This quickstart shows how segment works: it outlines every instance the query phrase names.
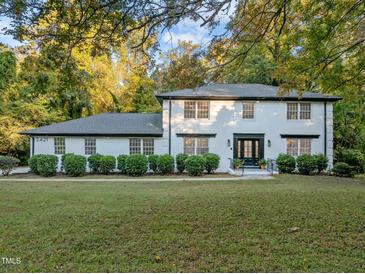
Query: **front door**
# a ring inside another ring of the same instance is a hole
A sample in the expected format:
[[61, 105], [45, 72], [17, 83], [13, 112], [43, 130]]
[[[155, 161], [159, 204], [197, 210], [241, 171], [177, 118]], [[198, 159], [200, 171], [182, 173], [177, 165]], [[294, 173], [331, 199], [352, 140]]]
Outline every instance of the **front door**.
[[261, 140], [259, 139], [255, 139], [237, 138], [236, 141], [236, 154], [238, 159], [244, 160], [245, 164], [245, 166], [257, 166], [260, 158], [260, 146]]

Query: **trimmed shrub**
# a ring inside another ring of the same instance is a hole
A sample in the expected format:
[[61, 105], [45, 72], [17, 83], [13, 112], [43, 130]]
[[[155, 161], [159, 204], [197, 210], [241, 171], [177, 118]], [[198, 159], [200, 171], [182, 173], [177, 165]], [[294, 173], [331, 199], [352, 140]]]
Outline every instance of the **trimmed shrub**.
[[149, 169], [153, 171], [155, 173], [159, 172], [158, 171], [158, 163], [159, 155], [149, 155], [148, 157]]
[[316, 166], [317, 172], [319, 174], [323, 171], [327, 169], [328, 165], [328, 159], [325, 155], [321, 154], [317, 154], [319, 155], [313, 155], [312, 157], [314, 158]]
[[119, 155], [117, 158], [117, 167], [118, 169], [122, 174], [126, 174], [126, 169], [125, 164], [126, 166], [126, 160], [128, 157], [128, 155]]
[[61, 171], [64, 171], [64, 165], [66, 157], [70, 156], [71, 155], [75, 155], [72, 153], [65, 153], [67, 154], [63, 154], [61, 157]]
[[37, 159], [37, 170], [41, 176], [47, 177], [54, 176], [55, 176], [57, 171], [58, 157], [54, 155], [39, 155], [39, 157]]
[[8, 176], [13, 169], [20, 163], [20, 160], [14, 157], [10, 156], [0, 156], [0, 169], [1, 171], [4, 176]]
[[32, 173], [37, 174], [39, 174], [37, 167], [37, 159], [43, 155], [41, 154], [37, 154], [39, 155], [34, 155], [28, 160], [28, 164]]
[[343, 162], [339, 162], [335, 164], [332, 170], [332, 171], [335, 176], [346, 177], [354, 177], [355, 173], [353, 169], [349, 164]]
[[69, 176], [75, 177], [78, 176], [82, 176], [85, 174], [86, 168], [86, 157], [79, 155], [66, 155], [68, 156], [64, 158], [64, 167], [65, 173]]
[[189, 156], [187, 154], [181, 153], [176, 155], [176, 167], [179, 173], [183, 173], [185, 170], [185, 162], [186, 160]]
[[343, 162], [353, 167], [353, 171], [357, 173], [363, 173], [365, 170], [365, 157], [360, 150], [352, 149], [346, 149], [348, 150], [343, 150], [339, 152], [338, 158], [339, 162]]
[[197, 155], [193, 155], [191, 156], [190, 156], [186, 159], [185, 164], [186, 169], [189, 175], [194, 176], [198, 176], [203, 174], [205, 167], [205, 159], [201, 156]]
[[291, 173], [295, 170], [296, 164], [295, 158], [293, 156], [286, 154], [284, 154], [280, 153], [276, 160], [276, 163], [280, 173]]
[[157, 166], [158, 172], [165, 175], [166, 174], [172, 173], [174, 170], [174, 157], [168, 154], [163, 154], [165, 155], [160, 155], [157, 159]]
[[88, 160], [88, 166], [92, 173], [101, 173], [100, 167], [100, 163], [101, 159], [103, 156], [99, 154], [96, 154], [89, 156], [87, 162]]
[[300, 174], [304, 175], [308, 175], [316, 171], [317, 169], [316, 161], [314, 157], [310, 155], [306, 154], [302, 155], [297, 157], [297, 167]]
[[113, 156], [102, 156], [100, 160], [100, 172], [103, 174], [108, 174], [112, 172], [116, 167], [116, 158]]
[[140, 176], [144, 175], [147, 171], [148, 167], [148, 160], [146, 156], [141, 154], [135, 154], [128, 156], [128, 158], [126, 160], [125, 166], [127, 174], [133, 176]]
[[219, 166], [220, 161], [220, 157], [216, 154], [212, 153], [207, 153], [203, 155], [205, 162], [205, 169], [207, 170], [208, 174], [215, 171]]

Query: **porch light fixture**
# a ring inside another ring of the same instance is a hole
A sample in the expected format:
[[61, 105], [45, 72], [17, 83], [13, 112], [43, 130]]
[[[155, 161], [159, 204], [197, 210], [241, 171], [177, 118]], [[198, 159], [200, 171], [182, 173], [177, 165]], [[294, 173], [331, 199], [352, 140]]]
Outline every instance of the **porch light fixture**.
[[231, 146], [231, 142], [229, 138], [227, 141], [227, 146], [230, 147]]
[[271, 140], [269, 138], [268, 143], [268, 147], [271, 147]]

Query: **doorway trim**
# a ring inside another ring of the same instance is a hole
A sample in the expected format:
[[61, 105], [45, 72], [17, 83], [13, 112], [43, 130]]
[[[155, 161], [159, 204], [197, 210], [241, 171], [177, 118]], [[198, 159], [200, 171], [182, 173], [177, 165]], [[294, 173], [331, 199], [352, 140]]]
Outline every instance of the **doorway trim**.
[[265, 159], [264, 151], [265, 145], [265, 134], [261, 133], [233, 133], [233, 158], [236, 159], [237, 157], [237, 149], [236, 147], [237, 143], [237, 139], [242, 139], [240, 138], [246, 139], [244, 138], [251, 139], [259, 139], [260, 149], [260, 154], [261, 158]]

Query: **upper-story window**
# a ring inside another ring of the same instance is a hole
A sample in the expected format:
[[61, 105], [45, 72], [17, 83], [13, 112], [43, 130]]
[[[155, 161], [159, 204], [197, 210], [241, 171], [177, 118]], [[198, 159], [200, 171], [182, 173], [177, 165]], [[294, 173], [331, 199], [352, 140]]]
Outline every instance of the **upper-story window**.
[[299, 120], [297, 119], [304, 120], [310, 120], [311, 118], [311, 103], [287, 103], [287, 119], [290, 120]]
[[54, 140], [54, 148], [55, 154], [62, 155], [60, 154], [65, 154], [65, 138], [61, 137], [55, 137]]
[[85, 138], [85, 155], [91, 155], [96, 154], [96, 138]]
[[254, 117], [254, 102], [243, 102], [242, 105], [242, 117], [245, 119], [253, 119]]
[[197, 119], [195, 118], [202, 119], [208, 119], [209, 117], [209, 101], [185, 101], [184, 104], [184, 118], [191, 119]]
[[139, 154], [143, 153], [145, 155], [150, 155], [154, 154], [154, 139], [152, 138], [146, 138], [142, 139], [138, 138], [132, 138], [129, 140], [130, 144], [130, 154]]

